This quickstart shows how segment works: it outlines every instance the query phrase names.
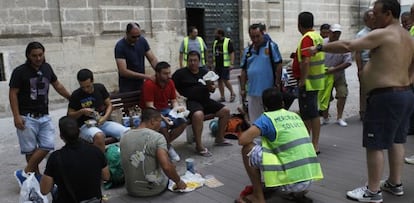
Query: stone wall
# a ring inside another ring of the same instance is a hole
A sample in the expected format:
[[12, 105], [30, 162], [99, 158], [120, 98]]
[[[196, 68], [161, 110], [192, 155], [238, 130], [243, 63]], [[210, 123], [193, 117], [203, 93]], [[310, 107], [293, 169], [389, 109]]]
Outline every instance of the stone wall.
[[[46, 59], [53, 67], [60, 81], [71, 91], [77, 88], [76, 73], [80, 68], [90, 68], [95, 74], [95, 81], [105, 84], [109, 91], [117, 90], [117, 71], [113, 51], [115, 43], [123, 37], [126, 24], [130, 22], [138, 22], [145, 31], [144, 35], [149, 42], [152, 50], [159, 59], [170, 62], [174, 68], [178, 66], [178, 53], [179, 45], [186, 32], [186, 24], [185, 1], [141, 0], [14, 0], [0, 1], [0, 51], [3, 55], [6, 77], [6, 81], [0, 81], [0, 116], [10, 115], [10, 109], [8, 99], [8, 84], [12, 70], [25, 61], [24, 51], [28, 42], [36, 40], [44, 44], [46, 48]], [[249, 40], [247, 28], [250, 23], [263, 22], [270, 26], [268, 30], [273, 39], [277, 42], [284, 57], [288, 56], [296, 47], [296, 43], [300, 38], [300, 34], [297, 30], [297, 14], [305, 9], [314, 13], [316, 27], [323, 23], [341, 23], [344, 29], [343, 39], [350, 39], [361, 25], [359, 21], [360, 11], [368, 6], [368, 0], [337, 0], [333, 1], [321, 0], [299, 0], [295, 1], [279, 0], [240, 0], [240, 40], [246, 45]], [[51, 108], [65, 107], [68, 103], [52, 89], [50, 95]], [[147, 68], [148, 72], [152, 72], [151, 68]]]

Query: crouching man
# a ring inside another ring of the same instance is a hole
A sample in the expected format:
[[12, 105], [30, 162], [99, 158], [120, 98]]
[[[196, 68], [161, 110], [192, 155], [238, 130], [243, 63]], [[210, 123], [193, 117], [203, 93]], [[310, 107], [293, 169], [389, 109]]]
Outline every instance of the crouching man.
[[148, 108], [142, 111], [141, 122], [138, 128], [129, 131], [122, 136], [120, 143], [122, 165], [125, 174], [126, 188], [129, 195], [134, 196], [152, 196], [160, 194], [167, 189], [168, 179], [170, 179], [176, 183], [176, 189], [185, 189], [186, 185], [180, 178], [177, 172], [174, 164], [170, 161], [167, 146], [167, 142], [164, 136], [158, 132], [160, 128], [162, 119], [160, 112], [152, 108]]
[[[240, 135], [238, 144], [243, 146], [242, 150], [243, 162], [247, 173], [253, 185], [253, 193], [242, 197], [235, 202], [246, 202], [265, 203], [261, 178], [263, 174], [265, 188], [271, 187], [286, 193], [298, 193], [303, 192], [309, 188], [313, 180], [319, 180], [323, 178], [321, 167], [318, 161], [307, 130], [299, 115], [283, 109], [283, 100], [282, 95], [276, 88], [270, 88], [263, 91], [262, 98], [265, 112], [255, 121], [251, 127]], [[253, 141], [258, 136], [262, 137], [260, 145], [253, 142]]]

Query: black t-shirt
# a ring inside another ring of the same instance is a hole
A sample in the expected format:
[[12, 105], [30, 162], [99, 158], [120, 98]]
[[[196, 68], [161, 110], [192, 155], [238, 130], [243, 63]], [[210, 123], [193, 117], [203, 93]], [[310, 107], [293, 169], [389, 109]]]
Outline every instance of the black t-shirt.
[[[77, 111], [83, 108], [91, 108], [95, 109], [95, 111], [99, 112], [100, 116], [105, 114], [106, 107], [104, 102], [109, 96], [109, 94], [107, 90], [104, 86], [103, 84], [98, 83], [94, 83], [93, 85], [94, 89], [93, 93], [89, 94], [85, 92], [80, 88], [79, 88], [73, 92], [69, 100], [69, 108], [73, 109]], [[92, 118], [87, 116], [83, 115], [82, 116], [77, 119], [77, 120], [79, 127], [83, 125], [86, 120], [90, 119]]]
[[[223, 49], [224, 37], [222, 40], [218, 40], [215, 47], [215, 66], [218, 67], [224, 67], [223, 53]], [[234, 52], [233, 44], [231, 40], [230, 39], [228, 46], [228, 50], [229, 54], [233, 52]]]
[[73, 203], [72, 199], [65, 185], [61, 170], [57, 156], [59, 152], [62, 159], [63, 169], [70, 186], [75, 194], [78, 201], [89, 199], [94, 197], [101, 198], [102, 194], [101, 191], [102, 169], [107, 166], [106, 160], [104, 154], [95, 146], [80, 142], [70, 145], [66, 145], [59, 150], [52, 153], [48, 159], [44, 173], [44, 174], [53, 178], [55, 183], [58, 187], [58, 198], [56, 202], [63, 203]]
[[202, 102], [208, 100], [210, 97], [210, 93], [206, 85], [203, 84], [199, 82], [208, 71], [204, 68], [200, 68], [198, 73], [197, 74], [193, 74], [188, 68], [181, 68], [174, 73], [172, 77], [178, 92], [189, 100], [193, 100], [198, 102]]
[[29, 113], [37, 113], [48, 114], [48, 98], [49, 88], [50, 84], [57, 81], [57, 77], [48, 63], [43, 63], [38, 71], [37, 71], [27, 63], [25, 63], [14, 69], [12, 73], [9, 85], [10, 88], [15, 88], [19, 89], [18, 96], [18, 104], [19, 110], [21, 115], [25, 115]]

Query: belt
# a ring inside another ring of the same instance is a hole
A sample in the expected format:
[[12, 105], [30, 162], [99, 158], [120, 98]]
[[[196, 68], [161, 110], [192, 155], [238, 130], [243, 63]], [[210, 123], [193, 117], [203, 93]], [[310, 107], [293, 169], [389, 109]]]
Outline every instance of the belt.
[[369, 96], [371, 96], [384, 93], [391, 92], [395, 92], [406, 91], [412, 89], [412, 87], [410, 86], [393, 86], [391, 87], [377, 88], [373, 89], [366, 94]]
[[44, 116], [48, 114], [38, 113], [27, 113], [26, 116], [33, 118], [39, 118]]

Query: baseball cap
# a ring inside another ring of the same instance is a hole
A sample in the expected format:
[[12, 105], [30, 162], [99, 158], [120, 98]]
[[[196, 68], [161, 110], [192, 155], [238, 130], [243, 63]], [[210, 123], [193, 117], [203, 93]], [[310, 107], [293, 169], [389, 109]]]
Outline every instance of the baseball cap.
[[341, 25], [339, 24], [332, 24], [330, 28], [331, 31], [334, 32], [342, 32], [341, 27]]

